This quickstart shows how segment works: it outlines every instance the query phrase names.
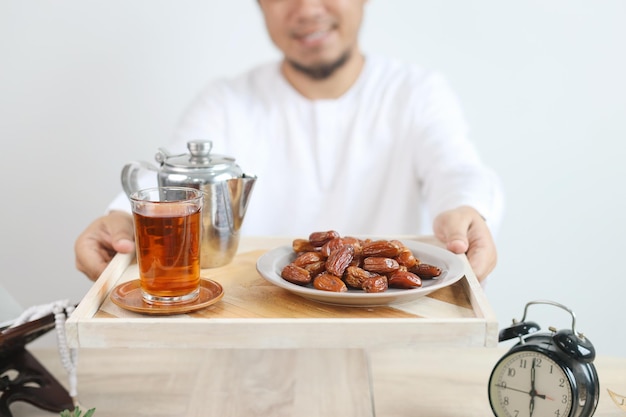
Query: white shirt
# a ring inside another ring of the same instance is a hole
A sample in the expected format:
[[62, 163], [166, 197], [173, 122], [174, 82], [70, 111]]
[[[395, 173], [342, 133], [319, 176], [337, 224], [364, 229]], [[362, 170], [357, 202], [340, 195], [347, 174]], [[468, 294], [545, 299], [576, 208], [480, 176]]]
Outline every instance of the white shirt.
[[[432, 233], [432, 218], [442, 211], [464, 205], [473, 206], [485, 217], [492, 230], [498, 227], [502, 213], [502, 192], [498, 177], [482, 163], [467, 134], [467, 126], [457, 98], [440, 74], [391, 60], [367, 56], [364, 68], [357, 81], [349, 91], [337, 99], [310, 100], [300, 95], [282, 76], [279, 62], [262, 65], [234, 79], [213, 82], [197, 97], [184, 116], [169, 151], [173, 153], [187, 153], [186, 141], [200, 139], [213, 141], [213, 152], [233, 156], [246, 173], [258, 176], [242, 229], [242, 234], [261, 235], [308, 236], [312, 231], [335, 230], [342, 235], [403, 235]], [[125, 196], [120, 195], [108, 209], [129, 209]]]

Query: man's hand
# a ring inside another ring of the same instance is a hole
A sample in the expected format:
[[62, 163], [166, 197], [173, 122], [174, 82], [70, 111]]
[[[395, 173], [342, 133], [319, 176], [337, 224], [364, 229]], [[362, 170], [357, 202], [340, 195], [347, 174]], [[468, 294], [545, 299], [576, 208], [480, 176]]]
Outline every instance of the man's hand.
[[95, 281], [103, 271], [117, 252], [124, 253], [129, 253], [133, 251], [135, 247], [133, 237], [134, 233], [132, 216], [128, 213], [120, 211], [113, 211], [109, 214], [99, 218], [94, 221], [80, 234], [75, 243], [76, 268], [82, 272], [90, 279]]
[[434, 219], [433, 228], [436, 237], [445, 244], [448, 250], [458, 254], [466, 253], [471, 266], [479, 281], [483, 281], [495, 267], [497, 262], [497, 253], [494, 241], [486, 222], [476, 210], [466, 205], [458, 208], [441, 213]]

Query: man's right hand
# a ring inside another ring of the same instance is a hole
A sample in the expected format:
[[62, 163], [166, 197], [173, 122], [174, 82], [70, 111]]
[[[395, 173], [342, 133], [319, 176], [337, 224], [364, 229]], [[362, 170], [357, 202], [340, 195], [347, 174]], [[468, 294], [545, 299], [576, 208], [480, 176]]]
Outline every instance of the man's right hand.
[[102, 273], [116, 253], [129, 253], [135, 250], [133, 220], [131, 214], [120, 211], [112, 211], [108, 215], [98, 218], [93, 222], [80, 234], [75, 243], [76, 268], [82, 272], [90, 279], [95, 281]]

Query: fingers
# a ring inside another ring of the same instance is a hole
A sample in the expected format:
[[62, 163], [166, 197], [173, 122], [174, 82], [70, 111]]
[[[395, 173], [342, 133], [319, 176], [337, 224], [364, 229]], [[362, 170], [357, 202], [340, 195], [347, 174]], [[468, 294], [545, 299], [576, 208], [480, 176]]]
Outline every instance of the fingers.
[[108, 218], [106, 225], [111, 236], [112, 247], [116, 252], [125, 253], [129, 253], [135, 248], [133, 235], [134, 237], [133, 221], [131, 215], [125, 212], [117, 211], [113, 211], [107, 216]]
[[88, 240], [78, 239], [75, 246], [76, 262], [76, 266], [78, 270], [86, 275], [90, 279], [94, 281], [100, 276], [112, 258], [114, 253], [104, 250], [97, 245], [90, 244]]
[[469, 250], [469, 244], [467, 236], [457, 235], [449, 235], [445, 241], [447, 249], [453, 252], [458, 254], [465, 253]]
[[438, 215], [435, 219], [433, 228], [436, 236], [439, 240], [446, 244], [447, 249], [457, 254], [466, 253], [469, 249], [468, 231], [472, 221], [472, 216], [462, 209], [456, 209], [444, 212]]
[[466, 254], [470, 264], [478, 280], [482, 282], [493, 270], [495, 268], [497, 261], [497, 253], [495, 245], [489, 231], [485, 225], [485, 233], [480, 233], [480, 237], [471, 240], [470, 247]]
[[102, 237], [99, 238], [98, 225], [93, 223], [77, 238], [75, 245], [75, 261], [77, 269], [85, 274], [90, 279], [95, 281], [106, 267], [112, 258], [114, 253], [112, 249]]
[[75, 243], [75, 261], [77, 269], [82, 272], [91, 280], [96, 280], [101, 274], [117, 252], [128, 253], [134, 250], [132, 217], [128, 213], [118, 212], [112, 212], [111, 214], [97, 219], [85, 229], [77, 239]]
[[479, 281], [484, 280], [493, 270], [497, 262], [497, 251], [490, 231], [484, 220], [476, 210], [470, 207], [461, 207], [441, 213], [436, 217], [433, 226], [436, 237], [446, 245], [447, 249], [455, 253], [465, 253], [475, 274]]

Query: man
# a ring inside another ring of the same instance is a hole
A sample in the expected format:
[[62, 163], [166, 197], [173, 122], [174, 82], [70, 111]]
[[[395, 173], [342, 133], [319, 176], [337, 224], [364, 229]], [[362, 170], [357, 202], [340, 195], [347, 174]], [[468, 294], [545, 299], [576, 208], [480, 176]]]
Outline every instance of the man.
[[[482, 281], [495, 267], [497, 255], [490, 228], [496, 227], [501, 217], [502, 199], [498, 179], [480, 161], [466, 134], [466, 127], [458, 102], [442, 77], [429, 71], [376, 57], [365, 57], [359, 48], [358, 37], [366, 0], [259, 0], [269, 35], [284, 56], [281, 62], [261, 66], [235, 79], [211, 83], [188, 110], [176, 135], [174, 145], [181, 153], [187, 140], [212, 139], [217, 152], [233, 156], [246, 171], [259, 176], [244, 225], [244, 234], [305, 236], [314, 231], [334, 229], [345, 235], [410, 235], [431, 231], [454, 253], [466, 253], [478, 278]], [[122, 194], [110, 207], [109, 214], [96, 220], [78, 238], [75, 246], [77, 267], [92, 279], [96, 279], [116, 252], [128, 252], [134, 249], [132, 221]]]

